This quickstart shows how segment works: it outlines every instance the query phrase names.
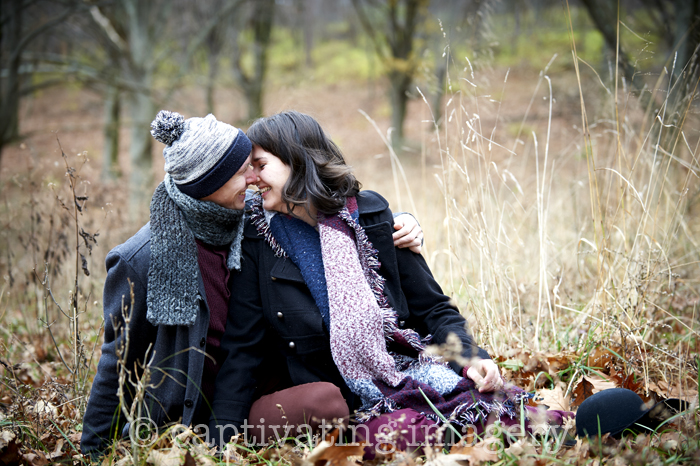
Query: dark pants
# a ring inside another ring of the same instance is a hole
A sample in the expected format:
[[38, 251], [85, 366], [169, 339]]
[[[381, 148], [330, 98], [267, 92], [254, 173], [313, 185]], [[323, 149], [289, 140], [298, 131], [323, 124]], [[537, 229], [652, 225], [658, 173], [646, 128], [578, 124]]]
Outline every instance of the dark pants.
[[254, 402], [251, 408], [248, 421], [247, 436], [248, 443], [262, 445], [267, 444], [268, 440], [279, 441], [294, 438], [306, 443], [309, 436], [317, 432], [324, 434], [329, 433], [339, 424], [347, 423], [349, 415], [349, 409], [338, 387], [330, 383], [324, 382], [314, 382], [285, 389], [263, 396]]

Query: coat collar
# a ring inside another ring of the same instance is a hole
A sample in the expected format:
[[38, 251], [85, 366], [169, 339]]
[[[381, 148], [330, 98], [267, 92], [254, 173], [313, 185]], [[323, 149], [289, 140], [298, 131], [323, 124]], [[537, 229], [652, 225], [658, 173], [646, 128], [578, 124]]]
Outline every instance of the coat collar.
[[[383, 211], [388, 208], [388, 202], [380, 195], [372, 191], [362, 191], [356, 197], [358, 209], [360, 215], [373, 214]], [[274, 279], [281, 279], [304, 283], [304, 279], [298, 267], [288, 258], [278, 257], [275, 260], [270, 271], [270, 276]], [[262, 239], [252, 222], [247, 222], [245, 233], [245, 237]]]
[[360, 215], [367, 214], [372, 214], [380, 212], [388, 208], [390, 203], [380, 195], [374, 191], [366, 190], [360, 192], [356, 197], [359, 213]]
[[[360, 191], [356, 197], [358, 209], [360, 215], [373, 214], [381, 212], [385, 210], [389, 207], [389, 202], [376, 192], [370, 190]], [[256, 228], [249, 220], [246, 224], [244, 232], [244, 236], [248, 238], [260, 238], [256, 229]]]

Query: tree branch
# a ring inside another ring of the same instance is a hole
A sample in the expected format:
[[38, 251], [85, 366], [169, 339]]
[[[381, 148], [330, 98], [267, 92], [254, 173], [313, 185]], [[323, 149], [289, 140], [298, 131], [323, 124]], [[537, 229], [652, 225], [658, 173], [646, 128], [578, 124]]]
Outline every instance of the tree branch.
[[370, 38], [373, 45], [378, 56], [385, 64], [389, 61], [389, 57], [384, 49], [382, 48], [380, 39], [377, 37], [378, 35], [365, 13], [361, 4], [361, 0], [352, 0], [354, 8], [363, 27]]
[[79, 5], [74, 5], [66, 10], [63, 14], [47, 22], [30, 32], [22, 39], [13, 52], [10, 59], [11, 62], [19, 57], [25, 47], [33, 40], [45, 31], [62, 22], [72, 14], [84, 6]]

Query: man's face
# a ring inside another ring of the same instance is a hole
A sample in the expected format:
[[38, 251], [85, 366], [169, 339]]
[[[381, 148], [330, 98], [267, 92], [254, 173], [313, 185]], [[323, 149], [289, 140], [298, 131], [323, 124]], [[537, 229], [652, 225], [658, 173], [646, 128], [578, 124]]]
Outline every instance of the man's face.
[[251, 157], [250, 154], [237, 173], [232, 176], [227, 182], [216, 191], [210, 195], [199, 200], [212, 202], [224, 208], [239, 210], [243, 210], [245, 206], [245, 192], [247, 187], [255, 182], [256, 177], [250, 164]]

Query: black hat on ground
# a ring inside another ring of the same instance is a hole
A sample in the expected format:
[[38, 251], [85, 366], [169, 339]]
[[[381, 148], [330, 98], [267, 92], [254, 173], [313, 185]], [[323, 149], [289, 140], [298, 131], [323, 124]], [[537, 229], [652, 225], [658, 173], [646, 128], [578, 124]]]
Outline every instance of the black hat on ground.
[[576, 413], [576, 429], [578, 437], [602, 435], [609, 432], [612, 436], [617, 436], [627, 429], [638, 431], [647, 429], [654, 430], [666, 420], [682, 411], [687, 410], [688, 403], [679, 399], [668, 399], [649, 407], [638, 394], [630, 390], [622, 388], [613, 388], [598, 392], [582, 402]]

